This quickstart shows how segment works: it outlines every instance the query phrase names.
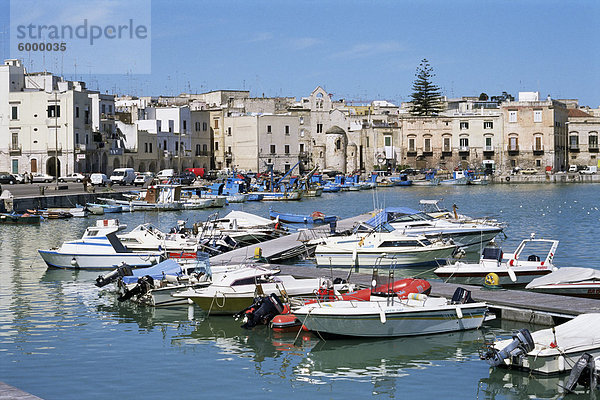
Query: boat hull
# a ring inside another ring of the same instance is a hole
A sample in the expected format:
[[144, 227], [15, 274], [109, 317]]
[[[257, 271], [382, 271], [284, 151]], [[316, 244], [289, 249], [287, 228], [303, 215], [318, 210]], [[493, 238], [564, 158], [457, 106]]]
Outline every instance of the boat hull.
[[560, 295], [585, 298], [600, 299], [600, 281], [595, 283], [579, 283], [565, 284], [545, 285], [529, 289], [537, 292]]
[[[372, 306], [370, 310], [358, 310], [352, 306], [338, 307], [332, 303], [321, 303], [334, 306], [330, 307], [322, 307], [318, 306], [311, 308], [306, 307], [295, 311], [296, 317], [302, 321], [308, 330], [335, 335], [361, 337], [389, 337], [412, 336], [475, 329], [479, 328], [483, 322], [488, 308], [482, 303], [455, 305], [440, 307], [436, 309], [423, 309], [405, 310], [401, 308], [386, 307], [385, 303], [380, 307]], [[352, 303], [356, 306], [357, 302], [349, 302], [343, 301], [338, 303]]]
[[503, 287], [518, 286], [523, 286], [530, 282], [534, 279], [552, 272], [552, 270], [540, 270], [520, 271], [514, 270], [517, 279], [514, 283], [510, 277], [507, 269], [484, 270], [478, 271], [462, 272], [458, 269], [454, 269], [450, 266], [441, 267], [442, 271], [435, 271], [435, 274], [446, 282], [453, 283], [476, 285], [483, 285], [486, 276], [491, 273], [498, 275], [499, 280], [498, 284]]
[[[452, 256], [456, 248], [453, 246], [441, 246], [438, 248], [428, 248], [424, 250], [418, 250], [403, 252], [394, 252], [394, 249], [389, 248], [361, 249], [357, 251], [356, 256], [358, 263], [354, 261], [352, 251], [340, 251], [334, 247], [324, 246], [318, 246], [316, 250], [315, 257], [318, 267], [352, 267], [356, 266], [369, 268], [377, 266], [386, 267], [412, 267], [429, 266], [445, 264], [447, 259]], [[382, 257], [382, 253], [386, 253], [389, 257]]]
[[125, 263], [134, 268], [147, 267], [154, 265], [161, 261], [161, 255], [157, 253], [127, 253], [105, 254], [88, 254], [62, 253], [52, 250], [38, 250], [39, 254], [49, 267], [67, 269], [90, 269], [94, 270], [113, 269], [123, 263]]

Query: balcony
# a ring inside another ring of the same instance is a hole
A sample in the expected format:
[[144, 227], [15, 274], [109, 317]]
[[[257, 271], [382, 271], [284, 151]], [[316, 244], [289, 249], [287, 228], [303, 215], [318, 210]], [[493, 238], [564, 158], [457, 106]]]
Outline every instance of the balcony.
[[592, 153], [597, 153], [599, 152], [599, 148], [597, 144], [590, 144], [588, 147], [588, 151]]
[[510, 145], [507, 147], [507, 151], [509, 155], [515, 155], [519, 154], [519, 146], [517, 145]]
[[422, 155], [422, 156], [427, 157], [433, 156], [433, 152], [431, 148], [427, 149], [424, 149]]
[[483, 147], [483, 152], [486, 153], [494, 153], [495, 149], [494, 151], [494, 146], [490, 145], [487, 145]]
[[227, 160], [232, 160], [232, 152], [226, 151], [224, 153], [224, 158]]
[[48, 144], [47, 146], [47, 150], [48, 156], [62, 156], [62, 146], [59, 145], [58, 149], [55, 144], [52, 145]]
[[578, 144], [569, 144], [568, 148], [569, 150], [569, 152], [577, 153], [580, 152], [580, 149]]
[[124, 151], [124, 149], [122, 148], [112, 148], [110, 149], [109, 150], [109, 155], [123, 155]]
[[442, 148], [442, 156], [445, 157], [452, 156], [452, 148], [450, 146], [446, 146]]
[[470, 153], [470, 149], [469, 146], [460, 146], [458, 152], [459, 150], [459, 154], [466, 154]]
[[533, 146], [532, 149], [534, 155], [542, 155], [544, 154], [544, 150], [543, 146]]
[[414, 149], [408, 149], [407, 152], [407, 156], [411, 157], [416, 156], [417, 156], [417, 151]]
[[11, 144], [9, 148], [9, 154], [12, 156], [18, 156], [22, 154], [22, 147], [17, 145]]
[[298, 159], [301, 160], [306, 160], [310, 157], [309, 156], [308, 152], [302, 151], [300, 151], [298, 155]]

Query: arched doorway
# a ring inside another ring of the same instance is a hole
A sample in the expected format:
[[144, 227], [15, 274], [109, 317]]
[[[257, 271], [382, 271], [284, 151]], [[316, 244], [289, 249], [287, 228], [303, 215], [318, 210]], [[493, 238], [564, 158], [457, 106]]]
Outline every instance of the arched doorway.
[[162, 160], [160, 162], [160, 168], [161, 170], [165, 169], [165, 162], [166, 161]]
[[117, 158], [116, 157], [113, 161], [113, 170], [115, 169], [120, 168], [120, 160]]
[[145, 164], [144, 162], [140, 162], [138, 169], [139, 172], [144, 172], [146, 171]]
[[102, 161], [99, 167], [99, 168], [98, 172], [105, 173], [107, 172], [108, 166], [108, 157], [106, 152], [105, 151], [102, 155]]
[[149, 164], [148, 171], [153, 172], [157, 172], [156, 170], [156, 166], [155, 162], [152, 162]]
[[129, 157], [127, 161], [126, 167], [129, 168], [134, 168], [134, 161], [133, 157]]
[[48, 159], [46, 163], [46, 172], [47, 174], [55, 177], [59, 177], [60, 175], [61, 166], [60, 161], [59, 159], [53, 156]]

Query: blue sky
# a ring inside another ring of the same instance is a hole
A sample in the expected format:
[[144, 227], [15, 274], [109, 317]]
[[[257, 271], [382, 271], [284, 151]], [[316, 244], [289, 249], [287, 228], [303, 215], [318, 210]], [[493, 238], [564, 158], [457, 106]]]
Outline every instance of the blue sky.
[[[447, 96], [454, 97], [486, 93], [491, 96], [506, 91], [514, 95], [521, 91], [540, 91], [541, 96], [550, 95], [554, 98], [578, 98], [583, 105], [600, 106], [600, 54], [597, 43], [600, 31], [600, 1], [436, 1], [182, 1], [152, 0], [151, 27], [152, 40], [151, 75], [101, 75], [67, 74], [67, 79], [84, 79], [92, 89], [140, 95], [177, 94], [181, 92], [201, 92], [219, 89], [247, 89], [254, 96], [306, 96], [319, 84], [338, 98], [357, 100], [387, 99], [396, 102], [409, 100], [416, 67], [423, 57], [429, 60], [436, 74], [434, 81]], [[9, 25], [8, 0], [0, 0], [0, 31], [4, 32]], [[8, 56], [7, 34], [0, 34], [3, 41], [2, 54]]]

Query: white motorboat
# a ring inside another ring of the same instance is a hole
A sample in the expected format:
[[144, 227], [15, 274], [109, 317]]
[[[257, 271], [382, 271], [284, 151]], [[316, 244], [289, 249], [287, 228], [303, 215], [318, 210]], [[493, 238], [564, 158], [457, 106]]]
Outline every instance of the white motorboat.
[[409, 236], [395, 231], [367, 232], [359, 232], [346, 236], [336, 236], [320, 239], [315, 251], [315, 257], [318, 267], [393, 267], [413, 267], [444, 264], [453, 255], [457, 248], [455, 244], [440, 240], [431, 240], [423, 236]]
[[588, 268], [563, 267], [547, 275], [532, 280], [526, 287], [526, 289], [546, 293], [589, 298], [600, 299], [600, 270]]
[[134, 268], [151, 266], [161, 261], [164, 255], [163, 251], [152, 251], [134, 252], [123, 245], [117, 237], [117, 231], [125, 229], [126, 225], [119, 224], [117, 220], [98, 220], [96, 226], [87, 228], [81, 239], [65, 242], [58, 248], [47, 250], [38, 250], [39, 254], [49, 267], [75, 269], [112, 269], [124, 262]]
[[249, 213], [241, 211], [232, 211], [220, 219], [217, 214], [212, 215], [204, 222], [194, 224], [194, 230], [198, 231], [198, 235], [203, 236], [209, 235], [214, 236], [225, 235], [230, 237], [238, 243], [245, 244], [252, 244], [275, 238], [281, 236], [284, 230], [278, 220], [271, 220]]
[[580, 315], [565, 323], [552, 328], [542, 330], [531, 333], [526, 329], [522, 329], [514, 333], [512, 339], [500, 340], [489, 345], [485, 353], [481, 357], [494, 367], [509, 367], [531, 371], [535, 373], [550, 374], [565, 372], [571, 370], [584, 353], [588, 353], [594, 358], [600, 356], [600, 313], [590, 313]]
[[124, 265], [107, 274], [100, 276], [96, 279], [96, 286], [102, 287], [114, 281], [119, 296], [118, 301], [125, 301], [130, 300], [140, 304], [157, 307], [169, 307], [193, 304], [190, 299], [172, 297], [173, 293], [187, 289], [204, 287], [210, 285], [213, 280], [219, 281], [219, 276], [227, 272], [244, 267], [242, 265], [210, 266], [208, 253], [198, 253], [197, 259], [179, 260], [168, 259], [152, 267], [137, 269], [133, 270]]
[[[143, 250], [162, 250], [178, 252], [184, 251], [187, 252], [196, 252], [198, 243], [198, 240], [186, 231], [180, 232], [180, 229], [175, 229], [179, 232], [169, 233], [165, 233], [150, 223], [146, 223], [138, 226], [129, 232], [117, 235], [120, 241], [129, 249], [138, 251]], [[178, 228], [185, 225], [185, 221], [178, 221]]]
[[502, 225], [494, 222], [489, 222], [471, 221], [467, 220], [458, 222], [454, 222], [442, 219], [437, 219], [423, 212], [406, 207], [387, 207], [372, 218], [364, 223], [372, 228], [386, 223], [391, 225], [395, 229], [407, 235], [423, 235], [431, 239], [436, 238], [450, 239], [464, 251], [469, 252], [477, 251], [478, 253], [495, 237], [505, 228]]
[[[320, 278], [313, 278], [299, 279], [289, 275], [275, 275], [280, 271], [258, 266], [249, 266], [245, 268], [237, 269], [220, 275], [218, 280], [214, 279], [212, 284], [204, 288], [186, 290], [172, 295], [177, 298], [189, 298], [202, 309], [209, 314], [228, 314], [232, 315], [246, 308], [252, 304], [257, 294], [269, 295], [274, 294], [284, 297], [293, 296], [313, 296], [318, 289], [325, 284], [325, 280]], [[348, 284], [339, 284], [334, 288], [341, 293], [355, 287]]]
[[[400, 299], [395, 296], [376, 296], [372, 295], [369, 301], [350, 300], [312, 303], [292, 310], [295, 315], [304, 325], [309, 330], [327, 334], [360, 337], [389, 337], [410, 336], [475, 329], [479, 328], [485, 319], [487, 308], [486, 303], [479, 303], [460, 301], [450, 301], [445, 298], [430, 297], [424, 294], [410, 293], [406, 299]], [[458, 298], [470, 299], [470, 295], [458, 296]]]
[[498, 247], [486, 247], [483, 252], [479, 263], [471, 263], [458, 261], [454, 264], [439, 267], [434, 272], [437, 276], [449, 282], [479, 285], [483, 285], [487, 275], [493, 273], [498, 277], [498, 282], [488, 282], [496, 285], [507, 286], [522, 286], [530, 282], [535, 278], [552, 273], [556, 268], [552, 262], [559, 243], [557, 240], [537, 239], [533, 236], [529, 239], [523, 240], [513, 254], [503, 254], [502, 249]]

